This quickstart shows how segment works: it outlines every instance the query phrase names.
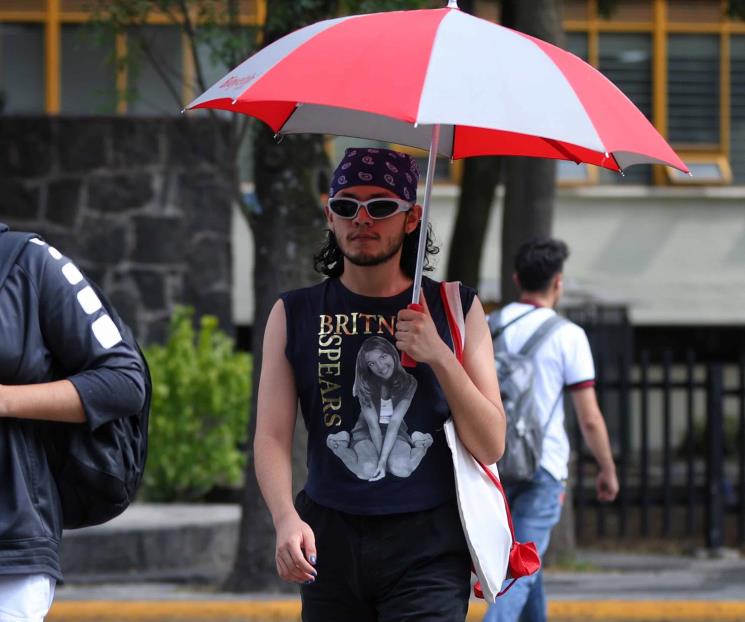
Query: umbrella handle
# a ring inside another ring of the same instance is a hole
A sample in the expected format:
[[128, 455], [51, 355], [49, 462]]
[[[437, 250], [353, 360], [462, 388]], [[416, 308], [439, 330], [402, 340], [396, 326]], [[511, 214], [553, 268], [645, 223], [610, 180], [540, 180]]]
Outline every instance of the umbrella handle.
[[[413, 368], [417, 366], [417, 361], [410, 357], [406, 352], [402, 352], [401, 361], [403, 366], [409, 368]], [[407, 310], [408, 309], [422, 313], [424, 312], [424, 306], [418, 303], [411, 303], [407, 306]]]

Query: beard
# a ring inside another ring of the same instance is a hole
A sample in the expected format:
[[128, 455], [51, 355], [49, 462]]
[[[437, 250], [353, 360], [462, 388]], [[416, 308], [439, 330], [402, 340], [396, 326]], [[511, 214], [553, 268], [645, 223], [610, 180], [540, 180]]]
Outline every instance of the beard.
[[337, 238], [337, 245], [343, 256], [352, 264], [358, 266], [367, 267], [380, 265], [386, 263], [398, 253], [402, 247], [405, 237], [405, 233], [403, 230], [397, 237], [388, 239], [388, 246], [376, 254], [362, 251], [354, 253], [349, 251], [345, 244], [340, 244]]

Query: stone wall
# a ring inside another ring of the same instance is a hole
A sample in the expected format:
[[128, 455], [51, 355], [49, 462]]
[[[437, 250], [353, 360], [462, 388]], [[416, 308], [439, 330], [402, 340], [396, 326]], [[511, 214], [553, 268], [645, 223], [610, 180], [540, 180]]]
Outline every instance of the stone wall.
[[230, 240], [231, 206], [229, 190], [215, 171], [220, 158], [215, 127], [206, 119], [182, 119], [0, 117], [0, 219], [13, 229], [35, 231], [79, 265], [107, 294], [142, 342], [163, 341], [174, 304], [192, 304], [198, 312], [218, 315], [222, 328], [232, 333], [231, 302], [231, 253]]

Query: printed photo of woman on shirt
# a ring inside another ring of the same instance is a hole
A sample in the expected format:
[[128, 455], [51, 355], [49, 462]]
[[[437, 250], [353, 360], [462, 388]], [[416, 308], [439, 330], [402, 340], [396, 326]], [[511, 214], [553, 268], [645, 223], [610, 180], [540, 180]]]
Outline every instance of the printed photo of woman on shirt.
[[358, 478], [370, 481], [382, 479], [389, 473], [397, 477], [408, 477], [416, 469], [434, 440], [430, 434], [415, 431], [409, 434], [404, 418], [416, 391], [417, 380], [402, 367], [400, 360], [400, 355], [393, 344], [384, 338], [375, 336], [364, 341], [357, 355], [355, 381], [352, 395], [358, 398], [361, 410], [360, 415], [351, 433], [344, 431], [329, 435], [326, 441], [328, 446]]

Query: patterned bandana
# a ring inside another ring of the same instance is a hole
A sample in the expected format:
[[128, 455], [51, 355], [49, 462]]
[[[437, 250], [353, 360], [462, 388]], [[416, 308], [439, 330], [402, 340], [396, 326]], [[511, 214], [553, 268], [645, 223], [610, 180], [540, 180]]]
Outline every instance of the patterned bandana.
[[357, 147], [346, 149], [343, 157], [333, 174], [328, 197], [333, 197], [342, 189], [354, 186], [377, 186], [391, 190], [402, 199], [409, 201], [415, 201], [419, 172], [416, 162], [410, 155], [387, 149]]

